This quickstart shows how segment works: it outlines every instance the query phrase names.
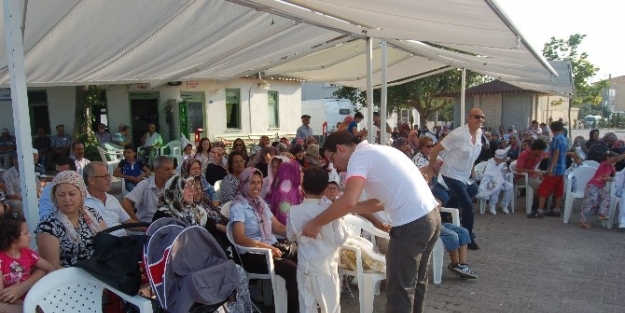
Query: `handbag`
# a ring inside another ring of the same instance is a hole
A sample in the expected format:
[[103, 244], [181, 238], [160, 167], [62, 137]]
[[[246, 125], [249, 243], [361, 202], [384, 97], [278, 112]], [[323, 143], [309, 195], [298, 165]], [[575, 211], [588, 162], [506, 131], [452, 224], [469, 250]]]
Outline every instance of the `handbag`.
[[279, 241], [272, 245], [275, 247], [279, 249], [282, 253], [282, 258], [285, 259], [294, 259], [297, 255], [297, 242], [291, 242], [287, 240], [282, 240], [284, 241]]
[[74, 266], [82, 268], [96, 278], [114, 288], [126, 294], [133, 296], [138, 294], [141, 283], [141, 274], [139, 266], [144, 244], [147, 239], [147, 235], [143, 234], [139, 235], [130, 235], [119, 237], [109, 234], [111, 232], [122, 229], [137, 227], [146, 227], [150, 225], [149, 223], [139, 222], [141, 223], [133, 223], [123, 224], [103, 230], [95, 235], [93, 240], [94, 252], [91, 258], [84, 260], [78, 261]]

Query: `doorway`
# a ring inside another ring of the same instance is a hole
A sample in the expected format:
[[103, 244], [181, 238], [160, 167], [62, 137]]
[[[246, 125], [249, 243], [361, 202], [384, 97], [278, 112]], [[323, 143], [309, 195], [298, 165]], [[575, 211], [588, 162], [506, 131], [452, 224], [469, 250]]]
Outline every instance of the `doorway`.
[[130, 101], [131, 119], [132, 122], [131, 129], [133, 144], [138, 148], [141, 144], [141, 139], [148, 129], [148, 125], [152, 123], [156, 125], [157, 131], [160, 133], [158, 114], [158, 106], [159, 92], [138, 92], [129, 94]]
[[181, 92], [181, 99], [185, 101], [187, 106], [186, 110], [187, 114], [186, 118], [181, 116], [181, 122], [184, 122], [186, 119], [187, 125], [181, 125], [181, 131], [189, 140], [193, 140], [195, 131], [199, 128], [203, 129], [203, 136], [207, 135], [207, 130], [204, 126], [205, 117], [204, 102], [204, 92]]

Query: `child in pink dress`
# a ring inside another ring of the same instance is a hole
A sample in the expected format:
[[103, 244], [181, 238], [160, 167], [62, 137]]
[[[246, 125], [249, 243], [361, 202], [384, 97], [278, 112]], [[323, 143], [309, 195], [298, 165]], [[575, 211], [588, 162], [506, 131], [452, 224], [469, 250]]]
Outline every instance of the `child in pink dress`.
[[24, 217], [17, 213], [8, 211], [0, 217], [0, 268], [2, 272], [2, 280], [0, 280], [0, 312], [15, 313], [23, 311], [23, 301], [25, 294], [21, 297], [17, 296], [12, 292], [17, 288], [8, 288], [11, 287], [20, 287], [30, 276], [32, 269], [37, 268], [49, 273], [54, 267], [47, 261], [39, 257], [39, 255], [29, 247], [31, 237]]
[[590, 216], [593, 211], [599, 211], [599, 220], [606, 220], [609, 208], [610, 196], [609, 191], [606, 190], [605, 186], [607, 181], [610, 181], [615, 174], [615, 169], [614, 165], [621, 160], [625, 158], [625, 154], [619, 155], [615, 152], [609, 151], [607, 154], [607, 160], [602, 162], [601, 162], [594, 175], [585, 188], [584, 201], [582, 205], [582, 209], [580, 222], [580, 226], [585, 229], [590, 228], [589, 220]]

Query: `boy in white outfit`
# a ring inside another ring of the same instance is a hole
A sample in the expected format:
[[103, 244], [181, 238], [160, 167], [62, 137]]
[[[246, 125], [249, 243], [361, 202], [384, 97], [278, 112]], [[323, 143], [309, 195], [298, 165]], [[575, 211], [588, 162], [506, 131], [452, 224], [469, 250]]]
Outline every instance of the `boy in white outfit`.
[[345, 242], [348, 236], [347, 228], [342, 218], [325, 225], [321, 229], [319, 235], [314, 239], [301, 235], [304, 225], [327, 209], [329, 205], [322, 201], [322, 197], [328, 183], [328, 174], [325, 169], [318, 167], [313, 167], [304, 171], [303, 186], [305, 197], [303, 203], [291, 207], [287, 221], [287, 239], [298, 242], [298, 255], [297, 280], [299, 295], [300, 313], [317, 313], [318, 306], [325, 313], [340, 313], [340, 277], [338, 273], [339, 250], [341, 245]]
[[508, 169], [506, 162], [507, 158], [507, 149], [499, 149], [495, 151], [495, 156], [487, 161], [487, 165], [484, 172], [476, 173], [476, 179], [481, 180], [476, 198], [482, 200], [488, 200], [491, 214], [496, 215], [496, 206], [498, 202], [500, 192], [503, 192], [503, 197], [501, 201], [502, 210], [505, 214], [509, 214], [508, 206], [510, 204], [513, 193], [513, 185], [509, 180], [508, 176], [513, 174]]

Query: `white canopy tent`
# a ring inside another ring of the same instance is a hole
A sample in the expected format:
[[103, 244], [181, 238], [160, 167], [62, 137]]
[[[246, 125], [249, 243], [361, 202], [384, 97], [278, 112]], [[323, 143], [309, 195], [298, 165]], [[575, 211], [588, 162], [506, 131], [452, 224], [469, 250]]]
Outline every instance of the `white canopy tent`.
[[[558, 88], [557, 72], [527, 44], [519, 32], [492, 0], [477, 1], [431, 0], [412, 1], [400, 0], [312, 0], [287, 2], [270, 0], [172, 0], [166, 1], [126, 0], [3, 0], [4, 23], [0, 26], [7, 37], [0, 45], [0, 86], [11, 85], [15, 123], [20, 157], [30, 148], [30, 124], [17, 122], [28, 120], [26, 86], [57, 86], [148, 83], [153, 87], [169, 81], [207, 79], [222, 81], [263, 72], [265, 77], [273, 75], [295, 77], [307, 80], [333, 82], [370, 89], [375, 84], [411, 78], [459, 67], [464, 67], [529, 86], [536, 80], [531, 87], [558, 90], [542, 84], [553, 82]], [[34, 208], [33, 175], [23, 175], [22, 189], [25, 193], [25, 207]], [[365, 44], [364, 38], [377, 38], [388, 41], [388, 71], [380, 49], [373, 49], [372, 39]], [[20, 172], [32, 173], [29, 162], [20, 162]], [[29, 210], [30, 227], [36, 220], [36, 210]]]

